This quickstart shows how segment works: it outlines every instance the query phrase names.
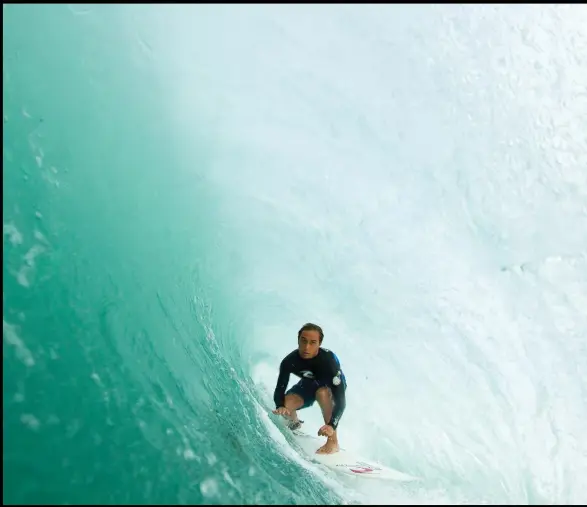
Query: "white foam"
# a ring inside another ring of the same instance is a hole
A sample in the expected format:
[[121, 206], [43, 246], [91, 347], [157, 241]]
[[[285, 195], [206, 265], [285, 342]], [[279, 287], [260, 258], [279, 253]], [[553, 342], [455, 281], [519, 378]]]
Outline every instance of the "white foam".
[[17, 358], [27, 366], [31, 367], [35, 365], [35, 361], [32, 354], [23, 341], [18, 335], [14, 326], [8, 323], [3, 318], [3, 339], [15, 349]]

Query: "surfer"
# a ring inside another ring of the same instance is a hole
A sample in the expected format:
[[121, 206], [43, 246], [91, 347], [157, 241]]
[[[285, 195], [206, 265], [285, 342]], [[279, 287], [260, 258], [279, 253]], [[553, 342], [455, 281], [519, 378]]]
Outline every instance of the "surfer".
[[[325, 424], [318, 430], [318, 435], [327, 437], [326, 443], [315, 452], [322, 454], [330, 454], [340, 451], [337, 436], [337, 427], [346, 405], [345, 393], [346, 387], [346, 379], [343, 373], [337, 356], [331, 350], [321, 347], [324, 335], [320, 326], [308, 322], [298, 331], [298, 348], [293, 351], [282, 360], [276, 387], [274, 393], [274, 400], [276, 407], [273, 413], [290, 419], [289, 428], [293, 430], [298, 429], [303, 422], [298, 419], [297, 410], [311, 407], [316, 400], [321, 408]], [[285, 393], [291, 373], [302, 379]]]

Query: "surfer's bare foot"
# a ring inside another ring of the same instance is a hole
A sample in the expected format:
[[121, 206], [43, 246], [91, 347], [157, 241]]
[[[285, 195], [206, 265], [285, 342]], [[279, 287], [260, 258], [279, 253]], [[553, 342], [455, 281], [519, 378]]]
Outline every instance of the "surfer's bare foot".
[[339, 448], [338, 441], [334, 439], [330, 438], [328, 438], [326, 443], [316, 451], [316, 453], [321, 454], [331, 454], [335, 453], [339, 451]]

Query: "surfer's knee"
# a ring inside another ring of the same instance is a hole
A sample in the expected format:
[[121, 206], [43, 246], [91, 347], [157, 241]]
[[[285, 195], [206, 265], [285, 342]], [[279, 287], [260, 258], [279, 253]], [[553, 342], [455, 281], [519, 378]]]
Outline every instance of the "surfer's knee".
[[285, 399], [284, 404], [287, 409], [292, 410], [296, 410], [303, 406], [304, 402], [304, 400], [299, 395], [295, 394], [292, 393], [285, 396]]
[[317, 400], [320, 401], [328, 401], [330, 400], [332, 396], [330, 388], [328, 386], [325, 386], [318, 388], [315, 395]]

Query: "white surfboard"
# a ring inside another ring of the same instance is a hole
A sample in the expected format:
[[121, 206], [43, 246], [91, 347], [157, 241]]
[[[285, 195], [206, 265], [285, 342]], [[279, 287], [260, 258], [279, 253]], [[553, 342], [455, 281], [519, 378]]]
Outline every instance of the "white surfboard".
[[407, 482], [416, 480], [418, 479], [393, 469], [363, 458], [347, 451], [342, 448], [337, 453], [331, 454], [316, 454], [316, 450], [325, 443], [325, 439], [321, 439], [308, 434], [298, 429], [291, 431], [296, 443], [307, 457], [339, 473], [364, 478], [369, 478]]

